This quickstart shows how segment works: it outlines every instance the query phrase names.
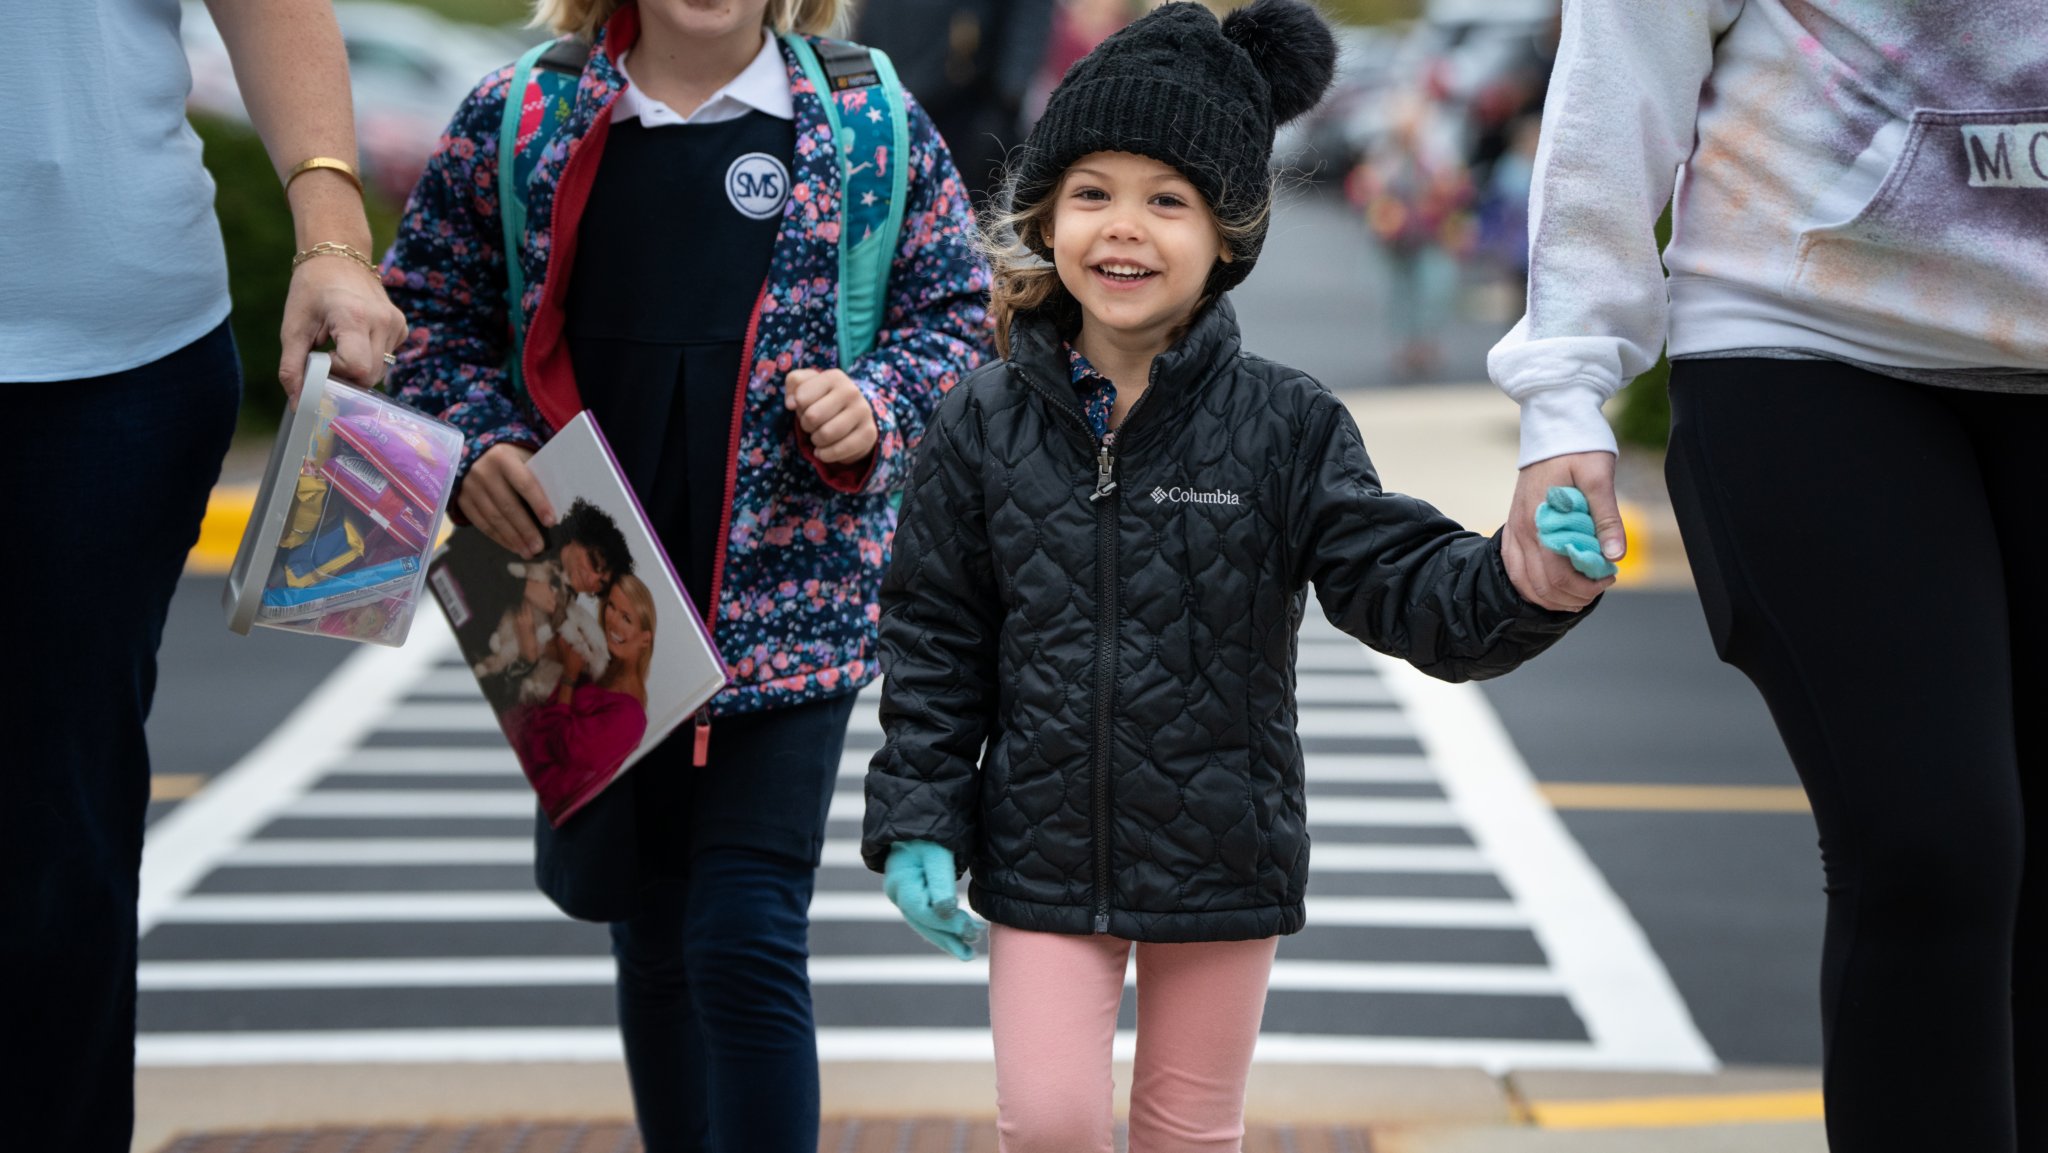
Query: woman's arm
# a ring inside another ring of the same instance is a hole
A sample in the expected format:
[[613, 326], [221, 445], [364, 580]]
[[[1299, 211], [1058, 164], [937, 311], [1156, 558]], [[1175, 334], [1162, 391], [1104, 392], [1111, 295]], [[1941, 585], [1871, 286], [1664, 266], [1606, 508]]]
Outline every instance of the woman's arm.
[[1530, 261], [1527, 314], [1488, 356], [1491, 377], [1522, 406], [1521, 465], [1569, 453], [1616, 450], [1599, 405], [1655, 362], [1663, 342], [1667, 292], [1654, 234], [1656, 221], [1671, 197], [1678, 167], [1692, 154], [1701, 89], [1712, 67], [1715, 40], [1741, 10], [1742, 0], [1575, 0], [1565, 6], [1560, 45], [1546, 99], [1529, 205]]
[[1452, 682], [1502, 675], [1550, 646], [1583, 617], [1545, 610], [1520, 597], [1503, 564], [1499, 541], [1469, 532], [1422, 501], [1383, 491], [1351, 415], [1335, 397], [1323, 392], [1314, 401], [1302, 447], [1291, 469], [1287, 533], [1296, 579], [1313, 583], [1326, 616], [1334, 625], [1379, 651], [1404, 659], [1431, 676]]
[[923, 109], [905, 93], [910, 143], [907, 200], [898, 247], [890, 275], [883, 323], [875, 348], [847, 370], [873, 409], [879, 434], [871, 464], [863, 475], [826, 475], [833, 486], [871, 493], [885, 491], [905, 470], [937, 399], [990, 355], [992, 338], [985, 307], [990, 275], [976, 245], [973, 214], [949, 153]]
[[[324, 0], [208, 0], [207, 6], [227, 48], [243, 98], [281, 180], [302, 160], [324, 156], [356, 165], [357, 157], [346, 50], [330, 5]], [[345, 258], [324, 256], [308, 260], [293, 270], [286, 303], [279, 378], [288, 396], [295, 398], [302, 385], [306, 354], [317, 344], [332, 338], [334, 368], [342, 377], [367, 386], [384, 377], [384, 356], [404, 339], [405, 321], [368, 270]], [[373, 244], [357, 186], [334, 170], [313, 169], [293, 180], [287, 190], [299, 251], [321, 243], [340, 243], [367, 254]]]
[[881, 714], [887, 740], [868, 770], [862, 852], [868, 867], [882, 872], [895, 842], [930, 841], [946, 848], [957, 864], [967, 861], [977, 817], [980, 756], [993, 725], [997, 694], [997, 654], [1002, 608], [992, 566], [981, 491], [978, 413], [964, 387], [941, 401], [920, 450], [881, 593], [880, 649], [885, 678]]

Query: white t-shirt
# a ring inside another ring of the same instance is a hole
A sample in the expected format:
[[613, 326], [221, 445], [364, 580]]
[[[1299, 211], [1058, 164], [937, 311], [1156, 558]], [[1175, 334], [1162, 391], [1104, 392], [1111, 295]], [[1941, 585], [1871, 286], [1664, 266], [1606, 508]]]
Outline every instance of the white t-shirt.
[[118, 372], [158, 360], [207, 334], [227, 316], [230, 306], [224, 248], [213, 208], [214, 184], [201, 164], [201, 143], [183, 117], [192, 79], [181, 43], [179, 0], [69, 0], [9, 5], [5, 23], [11, 42], [21, 46], [0, 74], [0, 198], [8, 217], [0, 232], [0, 382], [64, 381]]

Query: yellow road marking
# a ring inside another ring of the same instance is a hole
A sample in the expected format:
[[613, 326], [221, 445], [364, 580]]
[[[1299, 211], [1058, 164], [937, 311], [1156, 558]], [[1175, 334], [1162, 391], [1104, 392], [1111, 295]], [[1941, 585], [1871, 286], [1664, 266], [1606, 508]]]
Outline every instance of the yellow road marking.
[[197, 544], [188, 554], [186, 572], [198, 574], [225, 574], [231, 568], [255, 501], [257, 485], [221, 485], [212, 490]]
[[1640, 784], [1545, 783], [1538, 786], [1545, 799], [1556, 809], [1718, 812], [1809, 812], [1811, 807], [1802, 788], [1785, 786], [1727, 786]]
[[205, 785], [206, 777], [202, 774], [160, 774], [151, 776], [151, 801], [181, 800], [193, 796]]
[[1822, 1093], [1818, 1089], [1780, 1092], [1702, 1096], [1677, 1096], [1598, 1100], [1529, 1102], [1528, 1109], [1537, 1126], [1553, 1129], [1657, 1128], [1815, 1120], [1825, 1119]]

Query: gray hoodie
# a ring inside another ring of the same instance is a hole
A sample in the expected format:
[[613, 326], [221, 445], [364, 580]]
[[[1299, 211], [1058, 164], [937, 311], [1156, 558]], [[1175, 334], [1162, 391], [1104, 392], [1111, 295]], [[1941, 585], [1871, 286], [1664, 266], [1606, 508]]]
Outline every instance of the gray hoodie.
[[[1736, 354], [1844, 359], [1912, 380], [2014, 390], [2048, 389], [2048, 7], [2036, 0], [1565, 0], [1562, 41], [1549, 92], [1530, 205], [1531, 261], [1527, 315], [1489, 354], [1492, 379], [1523, 406], [1522, 464], [1565, 453], [1616, 447], [1598, 406], [1653, 362], [1664, 343], [1674, 358]], [[1652, 226], [1668, 199], [1674, 203], [1674, 233], [1660, 268]]]

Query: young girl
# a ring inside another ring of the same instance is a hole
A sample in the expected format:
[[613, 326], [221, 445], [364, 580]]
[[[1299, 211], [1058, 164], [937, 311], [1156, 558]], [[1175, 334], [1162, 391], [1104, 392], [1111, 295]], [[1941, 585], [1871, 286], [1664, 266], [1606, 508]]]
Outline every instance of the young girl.
[[[708, 1148], [813, 1153], [819, 1081], [806, 961], [807, 909], [853, 694], [876, 675], [877, 590], [893, 520], [887, 496], [938, 395], [983, 358], [987, 279], [952, 163], [925, 115], [909, 102], [906, 165], [867, 149], [850, 165], [786, 32], [818, 33], [840, 17], [840, 0], [542, 0], [540, 17], [565, 37], [540, 63], [581, 71], [565, 102], [509, 91], [512, 68], [487, 77], [458, 113], [409, 204], [384, 273], [416, 336], [392, 373], [405, 399], [462, 427], [470, 439], [456, 511], [504, 545], [531, 557], [555, 516], [524, 461], [579, 410], [593, 412], [691, 597], [712, 627], [732, 681], [707, 710], [557, 829], [538, 824], [540, 886], [572, 916], [610, 922], [619, 966], [619, 1014], [641, 1129], [653, 1153]], [[848, 364], [836, 355], [842, 173], [870, 165], [908, 175], [876, 346]], [[521, 376], [512, 376], [498, 140], [507, 99], [554, 119], [546, 147], [516, 155], [527, 214], [514, 259], [523, 271]], [[881, 116], [874, 69], [840, 74], [831, 94], [843, 122]]]
[[1314, 105], [1333, 72], [1330, 31], [1301, 0], [1258, 0], [1221, 23], [1197, 3], [1166, 4], [1112, 37], [1067, 73], [1025, 148], [1013, 186], [1014, 245], [1000, 253], [992, 302], [1004, 359], [971, 375], [940, 402], [920, 451], [882, 600], [885, 744], [868, 773], [863, 855], [917, 929], [964, 957], [977, 925], [954, 906], [955, 869], [972, 868], [971, 906], [992, 922], [990, 993], [1004, 1150], [1109, 1151], [1112, 1138], [1111, 1051], [1126, 963], [1136, 943], [1138, 1035], [1129, 1135], [1132, 1151], [1238, 1149], [1244, 1088], [1278, 936], [1303, 928], [1309, 847], [1291, 661], [1310, 582], [1329, 620], [1369, 644], [1453, 681], [1503, 674], [1553, 643], [1579, 618], [1526, 602], [1504, 569], [1499, 542], [1469, 533], [1417, 500], [1382, 492], [1344, 404], [1309, 377], [1244, 352], [1225, 291], [1243, 280], [1258, 256], [1271, 204], [1267, 168], [1275, 127]]

